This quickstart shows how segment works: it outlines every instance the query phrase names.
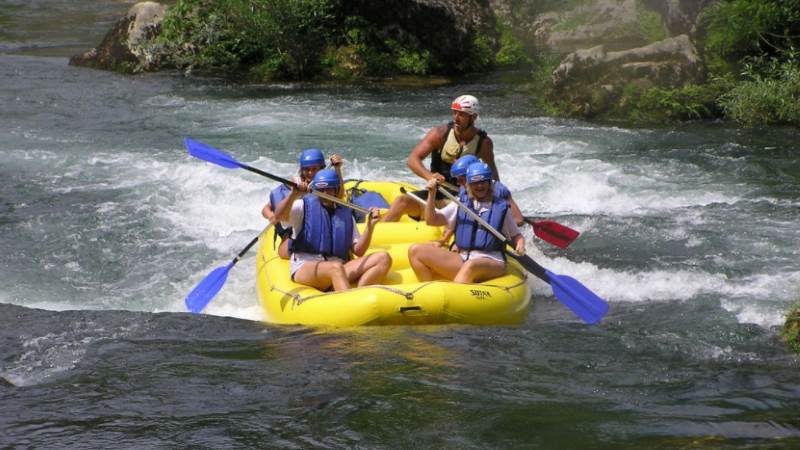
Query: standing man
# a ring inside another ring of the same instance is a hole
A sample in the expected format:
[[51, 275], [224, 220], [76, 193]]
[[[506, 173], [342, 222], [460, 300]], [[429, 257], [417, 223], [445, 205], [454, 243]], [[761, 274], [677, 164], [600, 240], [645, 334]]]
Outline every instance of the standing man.
[[[411, 151], [407, 160], [408, 167], [416, 174], [426, 180], [435, 179], [439, 182], [458, 183], [450, 174], [450, 167], [462, 156], [470, 154], [479, 158], [490, 167], [494, 181], [500, 179], [494, 162], [493, 143], [486, 133], [475, 126], [479, 111], [479, 102], [473, 95], [461, 95], [451, 103], [452, 117], [451, 122], [433, 127]], [[383, 221], [396, 222], [404, 213], [419, 220], [422, 216], [422, 210], [416, 201], [405, 196], [400, 196], [394, 201], [389, 210], [383, 217]], [[426, 199], [428, 190], [416, 191], [416, 195]], [[430, 169], [425, 168], [423, 161], [430, 155], [431, 157]], [[438, 194], [435, 200], [441, 200]]]

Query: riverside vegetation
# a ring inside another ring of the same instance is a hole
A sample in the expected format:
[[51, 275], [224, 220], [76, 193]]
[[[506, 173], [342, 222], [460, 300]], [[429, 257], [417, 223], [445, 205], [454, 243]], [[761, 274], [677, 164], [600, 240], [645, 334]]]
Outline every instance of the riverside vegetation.
[[[403, 1], [371, 2], [367, 0], [179, 0], [173, 1], [134, 54], [103, 65], [90, 61], [75, 64], [133, 72], [169, 68], [260, 82], [272, 80], [355, 80], [403, 76], [436, 77], [505, 70], [528, 74], [522, 79], [533, 101], [549, 114], [625, 121], [633, 123], [659, 123], [709, 119], [729, 119], [743, 126], [787, 125], [800, 126], [800, 0], [702, 0], [668, 3], [651, 0], [499, 0]], [[568, 82], [558, 88], [558, 74]], [[104, 52], [87, 52], [88, 59]], [[650, 59], [640, 60], [643, 49]], [[676, 16], [685, 22], [676, 27]]]

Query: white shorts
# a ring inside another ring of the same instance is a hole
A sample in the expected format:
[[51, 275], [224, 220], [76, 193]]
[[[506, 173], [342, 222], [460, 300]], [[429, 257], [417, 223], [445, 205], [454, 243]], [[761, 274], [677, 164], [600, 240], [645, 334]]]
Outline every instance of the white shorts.
[[459, 253], [463, 261], [467, 261], [469, 259], [487, 258], [495, 260], [501, 262], [505, 263], [505, 259], [502, 252], [496, 251], [487, 252], [476, 250], [472, 250], [470, 251], [460, 251]]
[[318, 254], [302, 253], [292, 253], [290, 256], [290, 275], [293, 282], [295, 273], [307, 262], [312, 261], [339, 261], [343, 262], [343, 260], [337, 257], [332, 256], [327, 258], [323, 256]]

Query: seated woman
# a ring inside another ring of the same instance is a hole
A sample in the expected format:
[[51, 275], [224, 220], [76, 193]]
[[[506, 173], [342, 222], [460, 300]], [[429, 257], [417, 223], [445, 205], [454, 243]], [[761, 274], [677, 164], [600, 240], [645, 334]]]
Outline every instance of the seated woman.
[[[482, 161], [473, 155], [464, 155], [457, 160], [451, 167], [450, 172], [452, 178], [457, 181], [459, 187], [458, 196], [459, 200], [463, 203], [467, 203], [469, 199], [466, 188], [466, 176], [467, 168], [473, 163]], [[507, 201], [513, 218], [519, 228], [525, 223], [524, 218], [519, 208], [513, 199], [510, 190], [501, 182], [497, 180], [491, 180], [491, 187], [495, 197], [501, 198]], [[436, 245], [447, 245], [450, 239], [453, 230], [448, 228], [441, 239], [435, 242]], [[423, 198], [416, 201], [424, 203]], [[413, 192], [408, 195], [416, 195]], [[424, 209], [424, 204], [420, 209]]]
[[[454, 202], [437, 211], [434, 206], [433, 195], [438, 185], [437, 181], [432, 179], [427, 184], [429, 193], [425, 208], [425, 217], [427, 225], [438, 226], [446, 225], [454, 230], [458, 253], [451, 252], [443, 248], [425, 244], [415, 244], [409, 250], [409, 257], [412, 268], [420, 281], [430, 281], [439, 277], [463, 283], [480, 282], [504, 275], [506, 268], [506, 263], [501, 242]], [[511, 215], [509, 205], [505, 199], [494, 196], [491, 169], [485, 163], [477, 162], [469, 166], [466, 173], [468, 201], [466, 205], [494, 228], [502, 233], [514, 247], [516, 252], [521, 255], [525, 253], [525, 242]]]
[[[332, 287], [335, 292], [350, 289], [352, 284], [360, 287], [380, 283], [389, 271], [392, 261], [388, 252], [376, 252], [362, 258], [369, 246], [374, 227], [379, 218], [377, 210], [371, 210], [364, 233], [360, 235], [351, 209], [314, 195], [301, 196], [308, 191], [308, 183], [300, 182], [278, 206], [275, 213], [278, 220], [289, 223], [292, 228], [292, 238], [289, 245], [290, 259], [290, 272], [293, 281], [321, 290], [327, 290]], [[317, 172], [311, 183], [310, 188], [336, 197], [341, 187], [341, 181], [335, 170], [328, 169]], [[358, 258], [352, 260], [351, 253]]]
[[[288, 238], [291, 234], [292, 230], [277, 220], [274, 213], [279, 203], [289, 195], [290, 188], [284, 184], [280, 184], [270, 192], [269, 200], [262, 209], [262, 216], [269, 221], [275, 226], [275, 236], [281, 238], [281, 242], [278, 253], [281, 258], [289, 259], [288, 244]], [[325, 167], [325, 158], [322, 152], [315, 148], [310, 148], [302, 151], [298, 158], [299, 166], [298, 175], [291, 178], [296, 183], [302, 182], [310, 183], [316, 174]], [[341, 171], [342, 157], [337, 154], [333, 154], [330, 159], [331, 165], [335, 168], [340, 179], [342, 178]]]

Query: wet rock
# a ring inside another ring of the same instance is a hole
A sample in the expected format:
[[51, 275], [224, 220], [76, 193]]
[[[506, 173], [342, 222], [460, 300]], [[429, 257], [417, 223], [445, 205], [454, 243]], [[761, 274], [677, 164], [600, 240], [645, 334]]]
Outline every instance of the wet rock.
[[84, 53], [73, 56], [70, 60], [71, 65], [126, 72], [133, 72], [154, 69], [155, 56], [148, 45], [151, 39], [158, 35], [166, 9], [164, 5], [151, 1], [139, 2], [131, 7], [126, 16], [119, 20], [107, 34], [98, 46]]

